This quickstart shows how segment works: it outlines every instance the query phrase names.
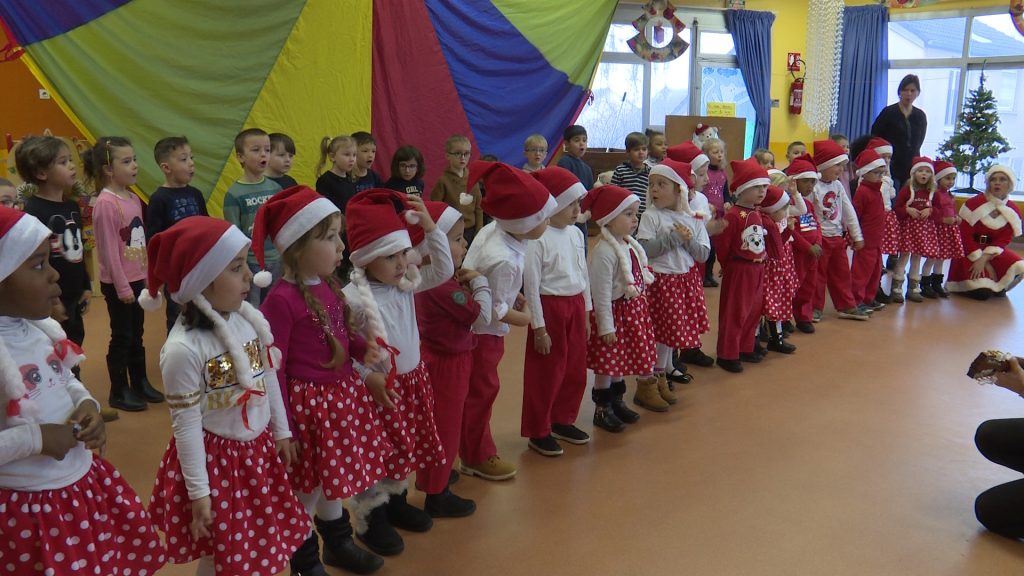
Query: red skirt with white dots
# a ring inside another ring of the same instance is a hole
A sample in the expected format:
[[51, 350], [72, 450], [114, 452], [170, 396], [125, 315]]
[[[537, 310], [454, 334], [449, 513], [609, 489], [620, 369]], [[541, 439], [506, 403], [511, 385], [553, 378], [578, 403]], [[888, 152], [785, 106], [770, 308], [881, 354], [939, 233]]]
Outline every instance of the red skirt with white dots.
[[936, 257], [938, 250], [938, 242], [935, 222], [929, 218], [917, 219], [909, 219], [903, 221], [901, 228], [901, 252], [927, 257]]
[[764, 295], [762, 309], [762, 314], [770, 321], [786, 321], [793, 318], [793, 299], [797, 290], [796, 276], [791, 247], [788, 243], [784, 245], [781, 257], [777, 259], [771, 258], [766, 259], [764, 273]]
[[189, 563], [203, 556], [212, 556], [216, 574], [242, 574], [256, 576], [273, 576], [285, 569], [291, 556], [310, 534], [310, 519], [302, 505], [295, 497], [269, 431], [250, 441], [230, 440], [204, 430], [204, 439], [212, 514], [211, 537], [196, 539], [191, 536], [192, 508], [179, 461], [176, 440], [172, 437], [158, 471], [149, 510], [155, 523], [165, 534], [169, 562], [174, 564]]
[[936, 223], [936, 231], [938, 242], [938, 252], [935, 257], [941, 259], [952, 259], [961, 257], [965, 255], [959, 226], [955, 224], [948, 224]]
[[899, 254], [900, 250], [900, 226], [895, 211], [889, 210], [885, 212], [884, 227], [881, 249], [882, 254]]
[[422, 360], [411, 372], [397, 375], [394, 388], [401, 398], [395, 402], [396, 409], [392, 410], [378, 407], [386, 435], [396, 451], [385, 460], [386, 477], [395, 480], [405, 480], [413, 471], [445, 463], [445, 454], [437, 430], [434, 414], [434, 397], [429, 374]]
[[647, 375], [651, 374], [657, 359], [655, 338], [647, 298], [642, 294], [631, 299], [621, 298], [612, 301], [612, 315], [615, 328], [616, 342], [606, 345], [600, 336], [595, 312], [591, 311], [590, 316], [591, 331], [587, 354], [587, 366], [597, 374], [612, 376]]
[[386, 437], [374, 401], [360, 377], [355, 373], [335, 383], [315, 383], [289, 379], [288, 405], [295, 441], [299, 443], [300, 459], [289, 469], [289, 481], [296, 491], [311, 493], [319, 486], [328, 500], [346, 499], [363, 492], [385, 477], [385, 459], [395, 451]]
[[130, 574], [138, 576], [152, 576], [165, 562], [165, 549], [138, 496], [112, 465], [95, 456], [88, 472], [77, 481], [63, 488], [30, 492], [0, 488], [0, 573], [13, 575], [58, 574]]
[[710, 328], [703, 296], [703, 278], [697, 266], [692, 266], [688, 272], [681, 274], [670, 274], [654, 273], [655, 281], [647, 288], [650, 296], [649, 306], [655, 341], [673, 348], [686, 349], [701, 347], [700, 335], [706, 333]]

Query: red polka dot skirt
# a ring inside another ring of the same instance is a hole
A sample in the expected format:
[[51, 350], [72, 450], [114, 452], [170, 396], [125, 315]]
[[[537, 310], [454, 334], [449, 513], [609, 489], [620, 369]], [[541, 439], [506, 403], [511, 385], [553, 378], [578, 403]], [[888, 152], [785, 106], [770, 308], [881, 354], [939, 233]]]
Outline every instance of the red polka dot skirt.
[[191, 505], [179, 461], [176, 440], [172, 438], [159, 468], [149, 509], [155, 523], [165, 533], [169, 562], [177, 564], [192, 562], [203, 556], [212, 556], [217, 574], [273, 576], [285, 569], [292, 554], [310, 534], [310, 519], [300, 502], [295, 497], [287, 478], [284, 466], [279, 460], [271, 434], [267, 431], [251, 441], [230, 440], [205, 431], [204, 437], [213, 521], [209, 538], [194, 540], [189, 529], [192, 518]]
[[777, 259], [769, 258], [765, 260], [764, 287], [764, 293], [762, 313], [769, 321], [785, 321], [793, 318], [793, 301], [797, 288], [797, 281], [793, 259], [792, 246], [787, 242], [783, 247], [781, 256]]
[[948, 224], [936, 223], [936, 231], [938, 242], [938, 249], [936, 257], [943, 260], [957, 258], [961, 257], [965, 255], [961, 236], [959, 226], [955, 224]]
[[648, 288], [650, 314], [656, 342], [675, 348], [687, 349], [701, 347], [700, 335], [709, 331], [709, 323], [703, 297], [703, 279], [697, 267], [693, 266], [688, 272], [681, 274], [667, 274], [655, 273], [655, 281]]
[[587, 359], [587, 366], [597, 374], [613, 376], [646, 375], [652, 373], [656, 360], [655, 338], [646, 296], [642, 294], [630, 299], [620, 298], [612, 302], [612, 315], [615, 327], [617, 340], [612, 344], [605, 344], [600, 337], [595, 312], [590, 312], [591, 336], [588, 344]]
[[906, 252], [927, 257], [935, 257], [938, 252], [938, 242], [935, 222], [929, 218], [913, 219], [908, 218], [902, 222], [901, 231], [901, 252]]
[[375, 403], [360, 377], [354, 373], [339, 382], [323, 384], [289, 379], [289, 411], [292, 417], [294, 438], [299, 444], [300, 458], [289, 470], [289, 481], [296, 491], [310, 493], [320, 486], [327, 500], [346, 499], [363, 492], [385, 477], [385, 459], [393, 453], [394, 449], [386, 437]]
[[434, 416], [434, 397], [429, 375], [425, 365], [422, 360], [417, 367], [408, 373], [396, 375], [395, 390], [401, 397], [396, 403], [396, 409], [392, 410], [378, 407], [386, 435], [396, 451], [385, 460], [386, 476], [394, 480], [404, 480], [414, 471], [428, 467], [445, 463], [444, 451], [438, 434]]
[[890, 210], [885, 212], [885, 216], [882, 243], [880, 248], [883, 254], [898, 254], [900, 251], [900, 227], [898, 219], [894, 211]]
[[94, 458], [90, 469], [81, 479], [63, 488], [30, 492], [0, 489], [0, 574], [11, 575], [95, 575], [130, 574], [134, 576], [152, 576], [165, 562], [165, 549], [138, 496], [112, 465], [100, 458]]

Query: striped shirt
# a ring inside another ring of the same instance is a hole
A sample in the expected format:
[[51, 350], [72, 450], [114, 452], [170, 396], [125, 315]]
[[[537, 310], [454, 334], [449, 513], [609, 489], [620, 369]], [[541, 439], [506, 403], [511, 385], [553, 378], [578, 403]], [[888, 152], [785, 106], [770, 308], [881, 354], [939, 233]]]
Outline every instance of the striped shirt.
[[640, 204], [638, 216], [645, 211], [650, 168], [647, 164], [643, 164], [640, 169], [635, 169], [627, 160], [614, 169], [610, 184], [624, 188], [634, 193], [640, 200]]

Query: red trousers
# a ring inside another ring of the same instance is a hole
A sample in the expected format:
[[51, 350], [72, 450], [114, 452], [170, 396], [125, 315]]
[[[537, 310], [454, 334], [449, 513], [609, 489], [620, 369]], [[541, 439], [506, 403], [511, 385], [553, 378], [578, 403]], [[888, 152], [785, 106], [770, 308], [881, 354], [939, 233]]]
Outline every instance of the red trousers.
[[854, 253], [851, 271], [851, 284], [853, 298], [857, 304], [867, 304], [873, 302], [879, 286], [882, 266], [882, 255], [880, 247], [870, 248], [866, 247]]
[[529, 330], [525, 352], [521, 436], [528, 438], [540, 438], [550, 434], [552, 423], [570, 425], [575, 423], [587, 383], [586, 369], [587, 365], [586, 325], [588, 321], [583, 294], [568, 297], [541, 295], [541, 301], [546, 330], [551, 339], [551, 350], [546, 356], [535, 351], [533, 330]]
[[808, 253], [794, 251], [794, 265], [797, 279], [797, 290], [794, 297], [793, 306], [794, 317], [797, 322], [812, 322], [813, 316], [813, 302], [817, 289], [819, 259]]
[[472, 465], [484, 462], [497, 453], [490, 429], [490, 421], [493, 405], [500, 388], [500, 381], [498, 375], [498, 365], [504, 353], [504, 336], [477, 335], [477, 346], [473, 353], [473, 363], [467, 396], [465, 400], [460, 445], [460, 455], [464, 463]]
[[846, 242], [843, 237], [828, 237], [822, 236], [822, 254], [818, 263], [818, 277], [814, 302], [814, 308], [822, 311], [824, 307], [826, 285], [836, 310], [845, 310], [856, 306], [851, 289], [851, 277]]
[[735, 259], [728, 262], [725, 268], [721, 287], [717, 349], [717, 357], [727, 360], [738, 360], [740, 352], [753, 352], [757, 328], [761, 314], [763, 299], [763, 284], [764, 264], [740, 259]]
[[423, 348], [421, 355], [430, 375], [434, 398], [434, 415], [437, 431], [444, 451], [446, 463], [428, 466], [416, 473], [416, 487], [427, 494], [439, 494], [447, 487], [450, 473], [458, 454], [464, 418], [464, 413], [473, 363], [473, 350], [452, 354], [437, 354]]

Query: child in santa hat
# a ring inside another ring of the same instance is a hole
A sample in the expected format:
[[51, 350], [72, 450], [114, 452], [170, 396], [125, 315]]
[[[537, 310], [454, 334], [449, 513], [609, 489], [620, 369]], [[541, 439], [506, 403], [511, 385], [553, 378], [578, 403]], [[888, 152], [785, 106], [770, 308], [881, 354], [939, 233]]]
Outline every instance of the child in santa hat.
[[[387, 353], [382, 361], [360, 367], [368, 386], [376, 387], [382, 384], [389, 390], [395, 408], [380, 408], [386, 433], [397, 451], [385, 459], [385, 477], [369, 490], [354, 497], [350, 504], [357, 536], [374, 552], [387, 556], [398, 554], [404, 549], [404, 541], [395, 528], [424, 533], [432, 527], [431, 516], [407, 503], [409, 474], [445, 461], [445, 453], [438, 435], [434, 413], [434, 399], [430, 376], [421, 356], [416, 314], [415, 293], [439, 286], [453, 277], [454, 268], [447, 237], [436, 225], [421, 199], [388, 189], [368, 189], [354, 196], [347, 207], [348, 237], [351, 244], [352, 282], [342, 290], [357, 317], [363, 320], [361, 328], [368, 341], [376, 342]], [[414, 253], [406, 223], [418, 224], [424, 232], [424, 251], [432, 263], [410, 276], [409, 256]]]
[[[695, 217], [703, 220], [710, 236], [717, 234], [724, 227], [722, 217], [725, 213], [714, 206], [709, 200], [704, 191], [709, 182], [710, 159], [701, 149], [691, 142], [686, 142], [669, 148], [666, 153], [668, 158], [691, 165], [694, 183], [690, 190], [690, 194], [688, 200], [691, 211]], [[714, 278], [713, 272], [715, 257], [713, 242], [707, 261], [698, 263], [700, 269], [704, 279], [703, 287], [718, 287], [718, 283]], [[700, 358], [696, 357], [690, 357], [684, 361], [707, 367], [713, 366], [713, 360], [709, 357]]]
[[855, 303], [864, 311], [881, 309], [886, 305], [875, 299], [879, 287], [882, 267], [882, 246], [885, 235], [886, 219], [887, 192], [883, 189], [883, 177], [886, 171], [886, 161], [873, 149], [867, 148], [857, 156], [855, 175], [860, 179], [852, 202], [860, 223], [864, 242], [863, 248], [855, 253], [851, 269], [851, 287]]
[[936, 161], [935, 166], [935, 177], [938, 189], [935, 195], [935, 203], [932, 217], [935, 222], [937, 241], [937, 252], [935, 257], [926, 260], [922, 274], [922, 294], [927, 295], [925, 289], [930, 288], [930, 292], [941, 298], [948, 298], [949, 294], [943, 285], [945, 261], [964, 256], [963, 245], [955, 203], [951, 190], [955, 183], [957, 175], [955, 166], [947, 161]]
[[58, 322], [47, 317], [60, 298], [57, 273], [49, 264], [51, 231], [34, 217], [8, 207], [0, 207], [0, 408], [0, 505], [6, 544], [0, 548], [0, 562], [5, 574], [67, 574], [74, 572], [152, 574], [165, 563], [165, 550], [137, 495], [110, 464], [90, 451], [104, 449], [106, 435], [98, 404], [70, 369], [84, 359], [81, 349], [66, 337]]
[[[912, 302], [923, 302], [925, 295], [921, 286], [921, 273], [923, 259], [935, 257], [938, 253], [938, 243], [935, 221], [932, 217], [937, 187], [933, 162], [929, 157], [918, 156], [913, 159], [909, 180], [900, 191], [896, 200], [895, 209], [901, 225], [900, 232], [901, 239], [900, 254], [894, 273], [891, 296], [896, 303], [904, 303], [902, 289], [908, 261], [910, 265], [906, 299]], [[935, 298], [935, 294], [929, 290], [928, 297]]]
[[557, 456], [564, 453], [557, 440], [579, 445], [589, 443], [590, 436], [575, 426], [587, 381], [586, 348], [580, 344], [587, 340], [588, 322], [587, 314], [592, 308], [585, 251], [586, 241], [582, 233], [575, 225], [580, 212], [579, 203], [588, 192], [572, 173], [560, 167], [548, 167], [532, 174], [554, 197], [557, 207], [542, 237], [529, 243], [525, 257], [523, 285], [526, 302], [532, 313], [525, 352], [521, 436], [529, 439], [528, 447], [545, 456]]
[[796, 347], [784, 340], [783, 323], [793, 319], [793, 299], [796, 289], [792, 247], [790, 241], [795, 225], [790, 224], [790, 210], [792, 206], [790, 197], [782, 187], [769, 185], [759, 207], [765, 221], [766, 237], [766, 250], [762, 312], [767, 330], [768, 336], [767, 350], [787, 354], [795, 353]]
[[697, 263], [706, 260], [710, 252], [710, 240], [703, 221], [694, 216], [689, 206], [689, 192], [693, 182], [691, 164], [668, 159], [652, 169], [647, 211], [642, 215], [636, 238], [646, 252], [655, 278], [650, 287], [650, 307], [658, 355], [655, 373], [658, 379], [658, 396], [635, 397], [634, 402], [647, 409], [662, 412], [677, 401], [672, 382], [688, 383], [692, 378], [685, 371], [685, 363], [672, 364], [672, 351], [678, 349], [691, 356], [702, 354], [700, 336], [710, 330], [703, 290], [703, 277]]
[[[891, 161], [894, 147], [887, 140], [877, 137], [871, 137], [867, 143], [864, 150], [870, 149], [879, 154], [885, 164], [885, 170], [882, 177], [881, 194], [885, 213], [884, 217], [883, 232], [880, 249], [882, 254], [887, 255], [887, 259], [884, 274], [891, 275], [898, 258], [900, 245], [899, 222], [892, 205], [896, 197], [897, 193], [891, 173]], [[875, 301], [884, 304], [891, 302], [890, 295], [886, 293], [880, 283], [876, 293]]]
[[[419, 471], [416, 482], [417, 488], [426, 493], [425, 510], [431, 517], [464, 517], [476, 512], [475, 502], [452, 493], [449, 486], [458, 454], [472, 369], [473, 353], [476, 343], [471, 326], [476, 322], [489, 323], [492, 308], [491, 291], [487, 278], [473, 270], [461, 268], [467, 249], [467, 243], [463, 235], [464, 225], [460, 212], [441, 202], [425, 201], [426, 206], [439, 229], [447, 235], [449, 249], [456, 271], [454, 275], [439, 286], [416, 294], [416, 311], [421, 341], [421, 353], [429, 374], [434, 396], [434, 415], [445, 458]], [[422, 227], [409, 227], [412, 242], [425, 250]]]
[[839, 179], [849, 161], [849, 157], [841, 146], [832, 140], [814, 141], [814, 162], [821, 176], [815, 186], [812, 204], [820, 226], [822, 241], [822, 252], [818, 264], [817, 290], [814, 297], [814, 321], [821, 321], [824, 306], [826, 287], [840, 318], [854, 320], [869, 320], [869, 311], [858, 308], [852, 294], [846, 235], [850, 238], [854, 252], [862, 249], [864, 244], [863, 235], [850, 199]]
[[[384, 564], [381, 558], [354, 545], [349, 516], [341, 501], [366, 491], [385, 476], [384, 459], [394, 452], [377, 413], [374, 397], [383, 406], [394, 407], [385, 389], [378, 381], [376, 389], [365, 384], [353, 366], [353, 361], [371, 364], [379, 359], [380, 350], [375, 342], [367, 342], [350, 324], [350, 314], [340, 284], [334, 274], [343, 256], [340, 209], [331, 201], [306, 186], [294, 186], [272, 196], [257, 212], [252, 233], [256, 261], [263, 268], [265, 240], [269, 238], [280, 255], [284, 273], [261, 305], [275, 338], [276, 347], [281, 351], [280, 374], [281, 392], [299, 455], [290, 470], [289, 481], [324, 541], [323, 563], [359, 573], [370, 573]], [[291, 558], [292, 571], [303, 575], [322, 569], [316, 533], [311, 534]], [[254, 277], [257, 286], [270, 279], [261, 272]]]
[[628, 190], [610, 185], [594, 189], [584, 200], [583, 207], [601, 228], [601, 238], [592, 252], [589, 272], [593, 306], [587, 354], [588, 367], [596, 373], [592, 396], [595, 403], [594, 425], [611, 432], [620, 432], [625, 429], [624, 422], [635, 422], [639, 416], [627, 408], [623, 400], [626, 389], [622, 376], [637, 375], [637, 390], [634, 398], [652, 399], [658, 395], [658, 380], [653, 374], [657, 358], [656, 344], [646, 291], [655, 278], [649, 269], [646, 252], [632, 236], [638, 223], [637, 214], [639, 199]]
[[817, 171], [810, 156], [802, 155], [792, 160], [786, 171], [792, 186], [805, 205], [805, 211], [797, 217], [793, 230], [795, 284], [797, 288], [793, 301], [793, 309], [796, 328], [804, 333], [812, 333], [816, 330], [813, 325], [813, 302], [817, 289], [817, 279], [818, 261], [822, 253], [820, 228], [814, 210], [806, 210], [806, 203], [813, 203], [814, 188], [820, 175]]
[[[172, 545], [168, 552], [170, 562], [178, 564], [200, 560], [198, 574], [278, 574], [309, 534], [310, 521], [290, 488], [285, 467], [296, 457], [276, 375], [278, 359], [269, 325], [259, 311], [246, 301], [252, 276], [246, 262], [250, 241], [238, 228], [222, 220], [194, 215], [151, 237], [148, 247], [148, 282], [138, 301], [146, 311], [160, 308], [163, 285], [182, 310], [161, 351], [160, 363], [174, 433], [158, 469], [149, 511]], [[268, 543], [257, 547], [250, 537], [257, 531]]]
[[528, 326], [532, 316], [530, 307], [520, 294], [528, 240], [536, 240], [544, 234], [548, 218], [557, 210], [557, 203], [542, 183], [528, 174], [506, 164], [495, 162], [476, 162], [470, 166], [470, 182], [483, 181], [487, 192], [482, 209], [495, 220], [483, 228], [469, 249], [463, 265], [487, 277], [492, 290], [493, 311], [488, 323], [478, 322], [473, 326], [477, 338], [469, 393], [467, 397], [461, 446], [461, 472], [490, 480], [506, 480], [517, 474], [515, 466], [499, 458], [490, 430], [491, 411], [500, 387], [497, 368], [504, 351], [504, 337], [509, 331], [509, 325]]

